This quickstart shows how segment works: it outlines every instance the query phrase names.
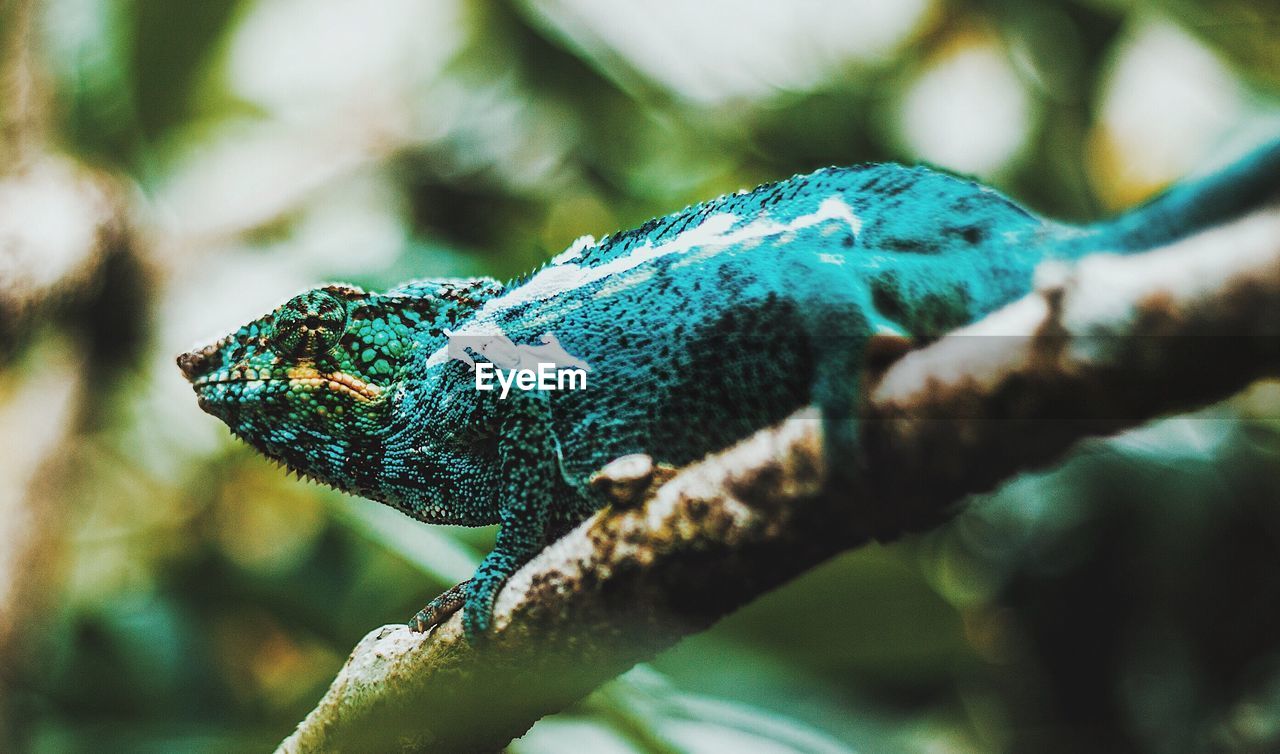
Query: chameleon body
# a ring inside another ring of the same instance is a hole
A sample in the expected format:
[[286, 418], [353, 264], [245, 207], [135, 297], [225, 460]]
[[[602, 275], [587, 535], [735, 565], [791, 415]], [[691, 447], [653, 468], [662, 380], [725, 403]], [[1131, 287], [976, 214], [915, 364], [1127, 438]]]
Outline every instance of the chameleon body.
[[[708, 201], [600, 240], [583, 239], [533, 274], [506, 284], [488, 278], [419, 280], [379, 293], [334, 284], [307, 291], [218, 341], [177, 358], [203, 409], [224, 421], [238, 437], [302, 475], [390, 505], [428, 524], [501, 525], [496, 545], [471, 579], [441, 595], [410, 622], [423, 631], [462, 606], [467, 634], [476, 638], [490, 627], [493, 601], [504, 580], [553, 539], [606, 503], [588, 483], [591, 474], [620, 456], [637, 453], [677, 466], [702, 458], [811, 403], [822, 408], [833, 469], [856, 469], [856, 399], [869, 344], [882, 337], [917, 343], [968, 323], [1028, 292], [1037, 263], [1103, 251], [1126, 252], [1150, 248], [1240, 214], [1275, 196], [1280, 174], [1279, 143], [1205, 180], [1190, 183], [1109, 222], [1080, 228], [1040, 218], [990, 188], [925, 168], [879, 165], [826, 169]], [[586, 389], [555, 391], [513, 389], [505, 398], [476, 388], [475, 361], [500, 360], [487, 341], [589, 368]]]

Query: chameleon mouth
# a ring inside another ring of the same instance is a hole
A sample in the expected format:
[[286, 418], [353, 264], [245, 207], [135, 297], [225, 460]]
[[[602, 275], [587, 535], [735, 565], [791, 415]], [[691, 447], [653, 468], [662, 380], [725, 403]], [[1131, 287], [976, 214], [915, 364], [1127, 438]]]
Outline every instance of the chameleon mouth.
[[361, 402], [369, 402], [378, 398], [383, 391], [381, 387], [344, 372], [337, 371], [325, 373], [308, 366], [299, 366], [286, 369], [275, 369], [265, 368], [258, 370], [246, 367], [217, 372], [191, 380], [197, 390], [216, 385], [241, 384], [246, 386], [252, 383], [286, 383], [291, 387], [300, 387], [314, 389], [325, 389]]
[[287, 476], [291, 476], [301, 481], [310, 482], [335, 490], [342, 491], [340, 487], [327, 479], [301, 467], [283, 458], [267, 455], [268, 459], [278, 468], [284, 470]]

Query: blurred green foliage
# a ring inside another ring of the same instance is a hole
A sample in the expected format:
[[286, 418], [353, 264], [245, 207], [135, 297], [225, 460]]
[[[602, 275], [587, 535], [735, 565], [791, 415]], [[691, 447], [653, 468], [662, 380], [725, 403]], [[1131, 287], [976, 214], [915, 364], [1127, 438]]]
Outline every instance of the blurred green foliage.
[[[171, 358], [194, 340], [254, 316], [303, 286], [333, 277], [375, 287], [430, 274], [518, 275], [588, 232], [600, 236], [719, 193], [828, 164], [920, 159], [981, 176], [1039, 211], [1081, 221], [1145, 195], [1274, 123], [1280, 29], [1273, 10], [1248, 3], [968, 0], [797, 5], [781, 15], [760, 3], [649, 3], [284, 0], [48, 0], [39, 29], [55, 100], [54, 141], [67, 151], [133, 183], [146, 269], [121, 272], [117, 285], [141, 288], [77, 316], [121, 365], [94, 378], [89, 421], [70, 438], [74, 472], [61, 487], [72, 538], [44, 653], [9, 701], [16, 745], [35, 751], [243, 751], [274, 746], [311, 707], [358, 638], [375, 625], [400, 621], [468, 572], [494, 532], [424, 527], [371, 504], [290, 480], [199, 413]], [[839, 557], [535, 727], [513, 751], [892, 751], [1272, 749], [1280, 745], [1280, 429], [1275, 386], [1263, 386], [1223, 407], [1082, 447], [1059, 469], [1017, 480], [937, 532]], [[42, 370], [41, 332], [0, 375], [0, 392]], [[134, 351], [112, 348], [127, 323], [110, 317], [127, 307], [145, 326]]]

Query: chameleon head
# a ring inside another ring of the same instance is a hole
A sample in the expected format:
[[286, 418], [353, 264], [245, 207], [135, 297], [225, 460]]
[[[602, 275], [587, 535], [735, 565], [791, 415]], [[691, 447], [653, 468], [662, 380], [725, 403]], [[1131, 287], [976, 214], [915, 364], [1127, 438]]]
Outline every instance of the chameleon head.
[[404, 288], [373, 295], [350, 285], [331, 285], [308, 290], [216, 342], [180, 355], [176, 362], [197, 393], [200, 407], [226, 423], [234, 434], [295, 471], [339, 487], [360, 491], [360, 480], [346, 478], [356, 459], [378, 455], [385, 430], [384, 411], [416, 350], [444, 343], [444, 327], [457, 317], [457, 309], [468, 299], [458, 295], [459, 285], [448, 281], [431, 286], [425, 281], [416, 288]]

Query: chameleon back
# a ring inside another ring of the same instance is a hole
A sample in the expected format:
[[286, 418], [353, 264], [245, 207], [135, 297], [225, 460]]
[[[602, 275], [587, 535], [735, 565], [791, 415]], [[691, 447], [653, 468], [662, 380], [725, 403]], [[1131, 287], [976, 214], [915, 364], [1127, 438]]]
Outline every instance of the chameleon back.
[[551, 333], [567, 352], [591, 365], [588, 389], [552, 396], [567, 475], [579, 481], [619, 454], [641, 452], [681, 465], [729, 444], [817, 399], [831, 412], [851, 416], [863, 349], [870, 334], [891, 333], [913, 340], [928, 339], [982, 315], [1026, 289], [1038, 246], [1071, 230], [1044, 222], [988, 188], [925, 169], [882, 166], [827, 170], [713, 200], [594, 243], [579, 244], [483, 307], [455, 335], [500, 334], [516, 342], [534, 342]]

